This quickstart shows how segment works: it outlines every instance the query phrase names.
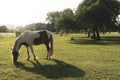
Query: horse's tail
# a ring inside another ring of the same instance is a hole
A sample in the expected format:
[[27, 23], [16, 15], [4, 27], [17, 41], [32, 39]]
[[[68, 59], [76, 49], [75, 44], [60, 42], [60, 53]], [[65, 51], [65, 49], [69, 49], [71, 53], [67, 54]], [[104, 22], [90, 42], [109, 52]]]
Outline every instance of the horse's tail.
[[51, 33], [51, 38], [50, 42], [51, 50], [50, 49], [51, 53], [50, 55], [52, 56], [53, 54], [53, 35]]

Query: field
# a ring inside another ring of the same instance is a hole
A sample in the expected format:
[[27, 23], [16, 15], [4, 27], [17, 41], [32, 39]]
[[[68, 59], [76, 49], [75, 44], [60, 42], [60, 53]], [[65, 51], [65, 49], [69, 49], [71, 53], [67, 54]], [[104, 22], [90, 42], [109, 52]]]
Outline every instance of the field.
[[[96, 41], [86, 38], [86, 35], [84, 34], [72, 34], [61, 36], [54, 34], [54, 55], [53, 55], [51, 60], [47, 60], [45, 59], [46, 53], [47, 52], [45, 47], [44, 45], [34, 46], [35, 54], [36, 52], [37, 60], [35, 61], [33, 60], [33, 56], [31, 53], [31, 57], [30, 61], [26, 61], [27, 57], [27, 52], [24, 46], [22, 46], [20, 50], [20, 54], [19, 59], [18, 58], [19, 63], [18, 65], [14, 65], [12, 61], [11, 54], [11, 49], [15, 40], [15, 37], [6, 37], [0, 38], [0, 80], [49, 80], [47, 79], [52, 80], [120, 80], [120, 34], [114, 33], [108, 33], [104, 35], [102, 33], [101, 36], [102, 37], [100, 41]], [[72, 41], [70, 40], [72, 36], [75, 39]]]

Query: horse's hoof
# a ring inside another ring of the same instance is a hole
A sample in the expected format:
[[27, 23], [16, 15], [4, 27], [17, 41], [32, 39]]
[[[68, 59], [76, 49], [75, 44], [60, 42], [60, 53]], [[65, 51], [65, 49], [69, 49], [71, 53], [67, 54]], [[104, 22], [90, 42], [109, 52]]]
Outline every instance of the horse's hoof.
[[31, 58], [27, 58], [27, 61], [31, 60], [29, 59]]
[[13, 63], [15, 64], [19, 62], [15, 61]]
[[29, 61], [29, 59], [26, 60]]
[[50, 60], [50, 57], [46, 57], [46, 60]]

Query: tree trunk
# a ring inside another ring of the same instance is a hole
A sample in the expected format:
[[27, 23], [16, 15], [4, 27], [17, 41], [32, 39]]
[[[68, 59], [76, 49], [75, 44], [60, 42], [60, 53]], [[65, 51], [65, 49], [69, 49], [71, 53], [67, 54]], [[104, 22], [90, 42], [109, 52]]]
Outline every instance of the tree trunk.
[[88, 34], [88, 38], [92, 37], [91, 36], [90, 33], [91, 35], [91, 31], [89, 31]]
[[91, 36], [91, 38], [96, 40], [95, 28], [93, 28], [93, 36]]
[[99, 31], [97, 27], [95, 27], [96, 36], [96, 40], [100, 40], [100, 38]]
[[93, 36], [91, 36], [91, 39], [97, 40], [101, 40], [100, 39], [99, 31], [97, 27], [93, 27]]

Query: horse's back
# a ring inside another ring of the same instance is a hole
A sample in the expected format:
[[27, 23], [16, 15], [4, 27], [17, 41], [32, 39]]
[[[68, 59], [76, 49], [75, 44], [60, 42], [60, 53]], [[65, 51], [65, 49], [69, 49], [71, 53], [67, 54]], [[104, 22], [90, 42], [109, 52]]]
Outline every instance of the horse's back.
[[25, 30], [27, 31], [24, 31], [22, 35], [19, 37], [22, 43], [23, 42], [31, 43], [34, 39], [35, 38], [39, 37], [39, 33], [38, 35], [37, 32], [31, 31], [29, 30]]
[[25, 38], [30, 38], [28, 37], [33, 38], [39, 37], [38, 32], [39, 31], [34, 31], [26, 30], [25, 33], [24, 31], [22, 36]]

